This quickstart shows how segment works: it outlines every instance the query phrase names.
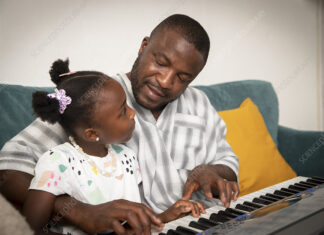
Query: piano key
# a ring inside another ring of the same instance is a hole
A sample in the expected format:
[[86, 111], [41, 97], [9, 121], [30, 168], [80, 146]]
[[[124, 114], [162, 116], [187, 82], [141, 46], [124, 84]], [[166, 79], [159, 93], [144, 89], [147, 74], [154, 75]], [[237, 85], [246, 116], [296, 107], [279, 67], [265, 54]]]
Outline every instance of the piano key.
[[323, 183], [313, 179], [307, 179], [306, 182], [309, 182], [319, 185]]
[[213, 212], [210, 216], [210, 220], [217, 222], [223, 223], [229, 221], [230, 219], [230, 218], [214, 213]]
[[281, 192], [282, 191], [290, 193], [296, 194], [300, 191], [297, 190], [285, 188], [281, 188]]
[[312, 180], [316, 180], [321, 182], [324, 183], [324, 178], [315, 176], [310, 178], [314, 179]]
[[219, 211], [218, 214], [228, 217], [232, 219], [232, 218], [236, 218], [238, 216], [224, 211]]
[[243, 204], [238, 204], [238, 206], [237, 204], [235, 208], [238, 209], [248, 212], [254, 211], [255, 209], [251, 207], [242, 205]]
[[272, 197], [277, 199], [280, 200], [286, 198], [284, 197], [279, 195], [275, 195], [270, 193], [267, 193], [266, 196]]
[[245, 214], [245, 213], [238, 210], [236, 210], [232, 208], [226, 208], [225, 211], [226, 212], [237, 215], [237, 216]]
[[277, 190], [273, 193], [276, 195], [278, 195], [286, 197], [294, 195], [293, 193], [290, 193], [279, 190]]
[[190, 227], [195, 228], [201, 230], [205, 230], [209, 228], [210, 228], [210, 227], [203, 225], [195, 221], [191, 221], [189, 224]]
[[247, 201], [242, 204], [248, 206], [255, 208], [256, 209], [260, 209], [258, 208], [264, 207], [262, 205], [250, 202], [247, 202]]
[[318, 186], [316, 184], [304, 181], [300, 181], [302, 182], [298, 182], [303, 185], [308, 185], [314, 187]]
[[270, 197], [262, 195], [259, 197], [259, 198], [274, 202], [278, 201], [280, 199], [277, 199]]
[[159, 235], [166, 235], [166, 233], [160, 232]]
[[293, 185], [300, 187], [304, 187], [305, 189], [306, 190], [313, 187], [309, 186], [307, 186], [297, 183]]
[[197, 232], [189, 228], [181, 226], [178, 226], [176, 229], [177, 232], [180, 232], [187, 235], [195, 235]]
[[222, 223], [220, 223], [216, 222], [209, 219], [203, 218], [199, 218], [197, 222], [203, 225], [213, 227], [218, 225]]
[[267, 205], [271, 204], [273, 202], [265, 199], [257, 198], [255, 198], [251, 201], [258, 204]]
[[183, 234], [179, 232], [172, 229], [170, 229], [167, 231], [167, 235], [183, 235]]
[[291, 185], [287, 187], [290, 189], [293, 189], [299, 191], [300, 192], [305, 191], [305, 188], [299, 187], [295, 185]]

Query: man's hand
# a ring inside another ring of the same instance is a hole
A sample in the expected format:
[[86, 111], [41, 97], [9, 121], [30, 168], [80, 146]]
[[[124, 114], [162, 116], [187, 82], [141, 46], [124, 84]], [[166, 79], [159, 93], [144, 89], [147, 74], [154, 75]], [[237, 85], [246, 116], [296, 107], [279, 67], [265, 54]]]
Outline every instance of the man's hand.
[[76, 225], [83, 230], [88, 233], [94, 234], [103, 231], [107, 229], [112, 229], [118, 234], [127, 234], [130, 232], [122, 226], [121, 223], [126, 220], [134, 233], [138, 235], [147, 235], [151, 234], [151, 227], [160, 230], [163, 228], [163, 224], [156, 214], [152, 210], [152, 209], [142, 204], [129, 201], [121, 199], [97, 205], [91, 205], [79, 203], [76, 204], [73, 214], [79, 217], [77, 220], [78, 221]]
[[214, 192], [214, 195], [218, 195], [220, 199], [223, 203], [225, 207], [229, 207], [232, 196], [234, 200], [237, 200], [239, 193], [239, 187], [236, 181], [236, 177], [233, 171], [228, 167], [224, 165], [201, 165], [194, 168], [190, 173], [186, 182], [183, 196], [182, 200], [189, 200], [193, 192], [197, 191], [201, 189], [204, 193], [207, 198], [212, 198]]
[[205, 214], [205, 208], [201, 203], [192, 201], [179, 200], [169, 208], [165, 211], [159, 215], [159, 217], [163, 223], [166, 223], [184, 216], [191, 212], [192, 212], [193, 217], [197, 217], [196, 218], [200, 217], [200, 214], [203, 213]]

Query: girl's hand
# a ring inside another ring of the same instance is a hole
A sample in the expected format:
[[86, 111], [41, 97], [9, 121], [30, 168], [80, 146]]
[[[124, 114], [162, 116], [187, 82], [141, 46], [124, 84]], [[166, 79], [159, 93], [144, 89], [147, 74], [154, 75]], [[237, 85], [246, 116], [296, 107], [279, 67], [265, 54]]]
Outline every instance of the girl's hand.
[[163, 223], [166, 223], [173, 220], [183, 217], [187, 215], [191, 212], [194, 217], [200, 217], [201, 213], [205, 214], [205, 207], [199, 202], [195, 201], [179, 200], [164, 212], [159, 215], [159, 217]]

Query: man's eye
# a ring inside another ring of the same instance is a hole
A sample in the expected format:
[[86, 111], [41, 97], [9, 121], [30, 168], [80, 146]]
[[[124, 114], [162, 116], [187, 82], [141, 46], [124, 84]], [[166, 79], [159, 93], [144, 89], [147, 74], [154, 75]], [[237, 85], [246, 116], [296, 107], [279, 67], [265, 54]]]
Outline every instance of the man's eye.
[[162, 66], [166, 66], [160, 61], [157, 60], [155, 61], [157, 65]]

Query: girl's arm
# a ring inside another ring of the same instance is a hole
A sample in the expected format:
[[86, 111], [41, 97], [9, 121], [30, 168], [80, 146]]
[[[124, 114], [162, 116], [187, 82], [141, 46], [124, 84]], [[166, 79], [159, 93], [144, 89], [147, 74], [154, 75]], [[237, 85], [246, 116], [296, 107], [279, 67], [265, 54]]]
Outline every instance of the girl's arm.
[[50, 234], [47, 226], [53, 210], [54, 204], [56, 197], [55, 195], [44, 191], [38, 190], [29, 190], [27, 196], [26, 200], [24, 204], [23, 213], [25, 216], [27, 221], [30, 225], [33, 230], [38, 234], [45, 233]]

